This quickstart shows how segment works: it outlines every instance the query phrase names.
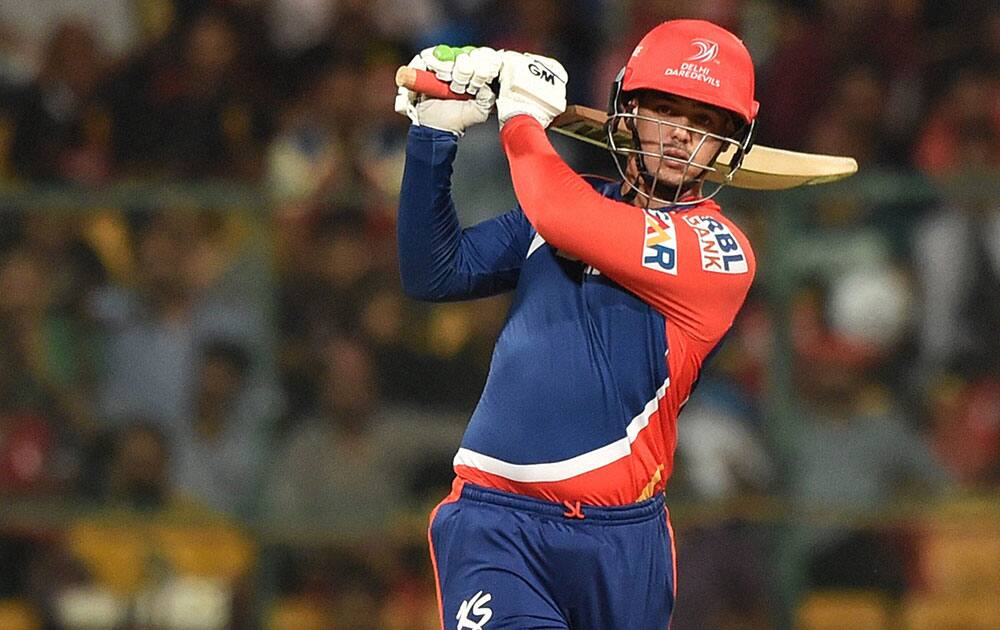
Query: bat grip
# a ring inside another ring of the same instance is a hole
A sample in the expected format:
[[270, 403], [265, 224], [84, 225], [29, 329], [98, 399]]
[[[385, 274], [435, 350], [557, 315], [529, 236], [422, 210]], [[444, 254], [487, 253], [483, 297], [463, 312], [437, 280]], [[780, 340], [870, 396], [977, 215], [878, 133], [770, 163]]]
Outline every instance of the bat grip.
[[433, 98], [459, 100], [467, 100], [472, 97], [468, 94], [459, 94], [451, 91], [449, 83], [439, 80], [434, 73], [407, 66], [402, 66], [397, 70], [395, 79], [397, 86], [404, 87], [413, 91]]

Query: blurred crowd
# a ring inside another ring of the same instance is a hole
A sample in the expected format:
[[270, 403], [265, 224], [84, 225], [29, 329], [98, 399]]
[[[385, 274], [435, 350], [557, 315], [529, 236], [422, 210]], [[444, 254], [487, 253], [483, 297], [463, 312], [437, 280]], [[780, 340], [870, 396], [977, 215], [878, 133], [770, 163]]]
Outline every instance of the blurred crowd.
[[[641, 34], [663, 19], [704, 16], [742, 35], [757, 64], [760, 144], [856, 157], [864, 174], [889, 183], [816, 196], [778, 241], [764, 196], [729, 193], [722, 204], [755, 242], [762, 271], [742, 316], [681, 417], [673, 500], [691, 505], [733, 505], [730, 515], [680, 526], [681, 602], [674, 628], [770, 627], [780, 549], [792, 549], [806, 588], [866, 588], [900, 599], [926, 582], [913, 529], [858, 525], [894, 502], [1000, 489], [1000, 58], [1000, 8], [988, 1], [703, 0], [697, 1], [523, 0], [71, 0], [0, 4], [0, 179], [3, 191], [97, 191], [132, 182], [185, 182], [191, 202], [162, 208], [147, 198], [115, 207], [59, 208], [0, 200], [0, 504], [12, 506], [0, 524], [0, 623], [34, 619], [43, 627], [92, 627], [96, 617], [118, 627], [242, 627], [264, 617], [272, 627], [435, 628], [435, 594], [422, 533], [427, 511], [450, 487], [450, 460], [487, 372], [492, 343], [504, 321], [506, 298], [431, 306], [404, 299], [396, 275], [394, 218], [409, 120], [393, 112], [394, 70], [430, 43], [483, 44], [555, 55], [569, 69], [569, 101], [603, 108], [615, 73]], [[467, 224], [506, 211], [514, 201], [494, 123], [472, 128], [460, 144], [454, 191]], [[197, 186], [221, 180], [261, 194], [264, 212], [199, 201]], [[577, 168], [610, 173], [607, 155], [562, 139], [556, 146]], [[748, 498], [779, 498], [782, 509], [763, 519], [733, 517]], [[783, 364], [795, 396], [775, 425], [775, 367]], [[828, 518], [792, 519], [788, 512], [830, 509]], [[176, 619], [200, 610], [195, 626]]]

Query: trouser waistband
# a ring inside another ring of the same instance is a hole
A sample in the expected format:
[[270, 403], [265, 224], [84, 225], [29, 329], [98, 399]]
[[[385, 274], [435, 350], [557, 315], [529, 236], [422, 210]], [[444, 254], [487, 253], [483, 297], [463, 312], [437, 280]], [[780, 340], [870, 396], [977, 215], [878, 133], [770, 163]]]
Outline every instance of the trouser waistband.
[[462, 485], [461, 498], [469, 500], [487, 503], [559, 518], [573, 518], [620, 523], [638, 522], [664, 515], [665, 505], [663, 494], [658, 494], [647, 500], [633, 504], [621, 506], [596, 506], [567, 501], [560, 504], [528, 496], [515, 494], [467, 483]]

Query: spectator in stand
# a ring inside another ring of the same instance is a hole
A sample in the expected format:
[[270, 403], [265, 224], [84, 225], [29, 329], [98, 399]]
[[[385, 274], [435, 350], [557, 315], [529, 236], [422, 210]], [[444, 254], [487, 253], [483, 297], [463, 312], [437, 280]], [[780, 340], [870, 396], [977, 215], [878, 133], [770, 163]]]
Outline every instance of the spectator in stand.
[[374, 266], [367, 235], [367, 225], [363, 210], [349, 207], [328, 207], [321, 213], [315, 214], [299, 226], [289, 226], [283, 234], [291, 238], [284, 248], [283, 273], [279, 302], [279, 323], [284, 346], [283, 369], [287, 375], [286, 384], [297, 406], [308, 405], [315, 392], [317, 376], [314, 366], [321, 363], [316, 352], [341, 330], [362, 330], [363, 309], [384, 283]]
[[965, 373], [995, 371], [1000, 368], [1000, 306], [1000, 248], [996, 239], [1000, 237], [1000, 208], [972, 200], [953, 199], [929, 215], [916, 227], [913, 247], [920, 255], [915, 257], [916, 272], [924, 302], [921, 325], [921, 362], [925, 379], [943, 370], [958, 370]]
[[148, 174], [152, 172], [197, 179], [216, 177], [252, 179], [262, 172], [262, 152], [269, 129], [268, 108], [269, 74], [261, 71], [261, 49], [252, 45], [255, 34], [254, 25], [243, 11], [233, 6], [205, 3], [188, 20], [178, 23], [174, 34], [158, 46], [132, 60], [115, 76], [115, 152], [125, 172]]
[[979, 63], [960, 66], [950, 72], [951, 80], [942, 90], [938, 99], [930, 104], [928, 115], [917, 135], [913, 159], [915, 166], [927, 175], [940, 179], [950, 177], [970, 168], [985, 168], [1000, 169], [1000, 74]]
[[86, 443], [94, 426], [90, 404], [92, 371], [96, 369], [98, 353], [88, 322], [60, 302], [61, 288], [56, 282], [67, 267], [55, 268], [50, 259], [43, 258], [26, 244], [7, 251], [0, 262], [0, 354], [0, 407], [8, 414], [32, 421], [17, 426], [44, 426], [48, 428], [29, 431], [30, 436], [49, 436], [41, 442], [49, 445], [36, 473], [47, 480], [38, 489], [69, 490], [76, 482], [80, 461], [76, 450]]
[[835, 155], [850, 155], [857, 160], [861, 168], [872, 168], [899, 164], [889, 160], [888, 148], [899, 143], [897, 138], [888, 137], [889, 126], [886, 121], [889, 113], [884, 106], [889, 96], [882, 70], [870, 63], [863, 62], [848, 65], [837, 77], [820, 113], [811, 120], [808, 143], [811, 151]]
[[[35, 595], [52, 628], [115, 627], [156, 627], [249, 628], [245, 607], [235, 604], [245, 588], [244, 579], [253, 563], [253, 544], [233, 522], [186, 495], [171, 483], [172, 455], [167, 436], [155, 426], [134, 420], [111, 435], [110, 459], [104, 471], [104, 504], [100, 509], [74, 518], [65, 531], [61, 546], [52, 550], [50, 561], [41, 563], [35, 576]], [[75, 568], [76, 576], [62, 576]]]
[[[793, 149], [803, 149], [813, 122], [826, 113], [825, 103], [842, 63], [855, 59], [878, 59], [882, 65], [879, 79], [888, 94], [905, 93], [913, 76], [919, 69], [925, 47], [919, 36], [918, 3], [872, 3], [857, 1], [823, 0], [809, 3], [777, 2], [778, 16], [772, 30], [777, 36], [768, 46], [769, 50], [759, 84], [759, 99], [768, 106], [762, 109], [758, 127], [758, 141], [767, 145]], [[879, 24], [879, 29], [871, 28], [871, 24]]]
[[[4, 296], [0, 303], [0, 357], [3, 400], [7, 406], [15, 408], [44, 410], [46, 416], [50, 412], [53, 398], [51, 371], [54, 363], [48, 345], [53, 313], [53, 289], [50, 278], [41, 260], [22, 247], [6, 252], [0, 265], [0, 292]], [[71, 348], [59, 348], [65, 351]]]
[[256, 260], [257, 253], [247, 251], [249, 235], [239, 216], [220, 217], [212, 212], [173, 211], [152, 214], [137, 234], [134, 287], [117, 286], [105, 299], [104, 320], [107, 349], [98, 402], [102, 419], [113, 425], [129, 417], [142, 416], [163, 429], [172, 441], [190, 418], [189, 402], [194, 398], [198, 347], [208, 340], [221, 338], [238, 343], [250, 353], [255, 367], [244, 390], [240, 404], [252, 404], [258, 411], [255, 418], [271, 418], [280, 402], [275, 385], [270, 327], [265, 306], [267, 273]]
[[404, 302], [397, 281], [392, 248], [387, 248], [394, 267], [390, 272], [383, 267], [385, 252], [379, 252], [381, 239], [364, 209], [347, 206], [328, 206], [296, 225], [287, 223], [282, 226], [283, 245], [282, 276], [278, 313], [283, 346], [283, 381], [295, 413], [306, 411], [315, 401], [324, 360], [318, 353], [332, 338], [347, 331], [371, 344], [378, 358], [379, 377], [384, 379], [383, 396], [394, 403], [468, 408], [474, 405], [479, 387], [485, 379], [491, 345], [502, 323], [503, 308], [462, 305], [426, 306]]
[[276, 458], [264, 492], [263, 519], [275, 527], [323, 528], [347, 537], [388, 531], [395, 519], [417, 500], [423, 499], [424, 489], [407, 487], [413, 473], [432, 461], [447, 469], [451, 448], [458, 443], [461, 426], [441, 418], [426, 417], [411, 410], [390, 407], [381, 400], [375, 362], [369, 348], [356, 338], [336, 337], [326, 345], [324, 371], [320, 387], [320, 407], [292, 428]]
[[140, 32], [136, 8], [131, 0], [62, 0], [51, 2], [7, 2], [0, 4], [0, 83], [23, 84], [29, 82], [36, 75], [43, 62], [44, 50], [52, 34], [63, 25], [71, 22], [83, 25], [90, 31], [103, 50], [116, 59], [127, 56], [138, 43]]
[[[267, 181], [280, 204], [279, 217], [286, 220], [307, 218], [322, 211], [331, 203], [361, 206], [389, 245], [403, 158], [405, 128], [394, 113], [390, 97], [365, 87], [392, 81], [403, 55], [391, 44], [372, 42], [362, 50], [321, 50], [301, 64], [299, 85], [281, 112], [277, 128], [267, 150]], [[369, 115], [358, 118], [357, 111], [366, 111]]]
[[254, 506], [266, 449], [263, 443], [264, 432], [260, 428], [270, 424], [269, 419], [257, 417], [261, 410], [254, 407], [245, 390], [252, 367], [249, 352], [237, 343], [220, 339], [205, 341], [199, 348], [194, 397], [191, 403], [189, 422], [179, 427], [174, 445], [174, 465], [171, 471], [171, 479], [177, 488], [214, 510], [237, 517], [249, 517]]
[[[364, 196], [367, 202], [369, 218], [374, 227], [373, 238], [384, 252], [379, 263], [396, 270], [394, 254], [394, 231], [399, 192], [399, 184], [405, 160], [405, 120], [394, 113], [394, 93], [377, 90], [364, 90], [365, 106], [372, 114], [366, 117], [359, 129], [360, 137], [357, 156], [359, 172], [368, 188]], [[393, 82], [395, 73], [399, 66], [407, 61], [397, 46], [384, 45], [371, 47], [364, 64], [364, 85], [381, 85]]]
[[364, 347], [346, 337], [329, 342], [320, 390], [321, 404], [315, 416], [294, 427], [279, 451], [265, 489], [262, 515], [266, 522], [276, 525], [322, 528], [355, 535], [386, 527], [389, 520], [402, 503], [401, 472], [388, 462], [396, 455], [382, 443], [378, 431], [384, 419], [379, 415], [379, 403], [372, 360]]
[[[58, 459], [56, 444], [57, 435], [55, 426], [49, 419], [35, 410], [23, 408], [9, 408], [7, 382], [0, 384], [3, 389], [0, 395], [0, 500], [7, 509], [12, 509], [22, 500], [37, 500], [49, 497], [59, 488], [56, 467]], [[2, 528], [0, 532], [0, 566], [4, 567], [0, 575], [0, 600], [20, 596], [28, 586], [30, 571], [35, 558], [44, 553], [48, 541], [34, 532], [21, 528]], [[6, 380], [17, 369], [7, 365], [0, 365], [0, 380]]]
[[[923, 305], [920, 327], [920, 380], [925, 384], [941, 371], [952, 371], [967, 376], [1000, 371], [1000, 235], [1000, 204], [988, 193], [984, 195], [974, 188], [961, 195], [948, 195], [915, 226], [912, 233], [911, 256]], [[979, 71], [962, 70], [936, 107], [918, 143], [915, 160], [927, 174], [941, 181], [965, 178], [996, 180], [1000, 169], [1000, 88], [1000, 76]]]
[[104, 500], [108, 505], [141, 510], [163, 510], [180, 499], [180, 495], [170, 481], [171, 455], [168, 437], [155, 426], [140, 421], [127, 423], [114, 435], [110, 458], [105, 471], [106, 479]]
[[[899, 597], [909, 588], [907, 566], [912, 552], [904, 535], [894, 527], [871, 529], [853, 519], [875, 513], [906, 497], [937, 497], [954, 487], [951, 477], [931, 450], [929, 440], [915, 428], [915, 423], [896, 398], [885, 372], [888, 357], [898, 350], [900, 322], [893, 323], [874, 304], [899, 301], [889, 281], [876, 287], [847, 287], [839, 297], [840, 286], [797, 301], [793, 323], [796, 352], [795, 382], [801, 399], [802, 427], [793, 440], [789, 491], [794, 504], [805, 513], [796, 539], [805, 562], [808, 586], [815, 588], [868, 588], [880, 590], [890, 597]], [[810, 512], [835, 510], [819, 524], [810, 525]]]
[[671, 625], [677, 630], [692, 628], [767, 628], [772, 615], [775, 596], [768, 525], [744, 516], [748, 508], [777, 489], [778, 464], [767, 437], [760, 407], [763, 401], [761, 375], [770, 358], [772, 327], [760, 296], [752, 290], [743, 309], [734, 324], [730, 340], [713, 359], [684, 409], [684, 421], [679, 423], [676, 467], [671, 491], [693, 505], [706, 506], [720, 514], [718, 518], [696, 519], [678, 535], [678, 571], [687, 577], [678, 585], [679, 593], [694, 605], [678, 607]]
[[329, 61], [320, 69], [313, 72], [280, 112], [276, 130], [267, 149], [266, 178], [279, 202], [295, 204], [295, 209], [301, 212], [311, 211], [313, 205], [344, 195], [344, 188], [349, 185], [349, 155], [345, 143], [355, 98], [361, 89], [354, 65]]
[[288, 61], [289, 71], [302, 54], [322, 44], [327, 38], [337, 13], [337, 2], [316, 2], [312, 0], [270, 0], [266, 5], [264, 19], [268, 37], [278, 56]]
[[27, 179], [78, 183], [94, 185], [106, 182], [113, 172], [110, 113], [102, 89], [106, 83], [109, 61], [90, 29], [81, 23], [70, 21], [63, 23], [51, 34], [37, 78], [16, 97], [13, 120], [14, 135], [9, 156], [16, 174]]
[[[583, 103], [589, 100], [592, 71], [590, 65], [601, 45], [600, 39], [607, 10], [594, 0], [578, 0], [574, 2], [559, 0], [517, 0], [512, 2], [497, 3], [497, 10], [502, 12], [503, 17], [484, 26], [488, 44], [495, 48], [531, 52], [559, 59], [574, 80], [567, 84], [567, 98], [569, 103]], [[605, 91], [598, 105], [603, 107], [609, 93]], [[637, 37], [626, 41], [639, 41]]]
[[1000, 374], [995, 373], [975, 376], [954, 373], [944, 375], [936, 381], [929, 397], [929, 431], [934, 451], [963, 489], [987, 492], [1000, 488]]
[[[684, 420], [678, 424], [677, 470], [672, 492], [686, 493], [692, 502], [738, 512], [741, 503], [765, 496], [774, 486], [777, 467], [758, 430], [753, 403], [728, 372], [726, 355], [735, 352], [741, 331], [737, 322], [733, 342], [725, 346], [685, 406]], [[686, 577], [678, 586], [679, 593], [692, 605], [678, 604], [671, 627], [677, 630], [708, 628], [768, 628], [775, 594], [770, 586], [771, 571], [768, 555], [768, 541], [761, 526], [732, 515], [699, 523], [685, 530], [678, 543], [678, 572]]]

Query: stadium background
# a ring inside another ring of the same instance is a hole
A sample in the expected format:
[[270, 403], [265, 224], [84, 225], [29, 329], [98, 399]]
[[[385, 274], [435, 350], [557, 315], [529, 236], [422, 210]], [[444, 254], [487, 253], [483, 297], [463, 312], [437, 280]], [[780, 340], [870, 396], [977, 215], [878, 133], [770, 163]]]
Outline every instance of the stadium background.
[[[530, 0], [76, 0], [10, 2], [0, 7], [0, 628], [435, 628], [435, 594], [425, 547], [425, 514], [449, 487], [451, 456], [484, 377], [506, 304], [503, 298], [448, 305], [417, 304], [400, 295], [394, 256], [394, 214], [408, 120], [392, 112], [393, 71], [428, 43], [475, 43], [552, 54], [570, 71], [569, 101], [603, 107], [612, 76], [642, 32], [664, 18], [705, 16], [741, 34], [757, 62], [761, 144], [856, 156], [863, 172], [843, 184], [777, 194], [725, 191], [722, 203], [757, 245], [760, 275], [743, 313], [681, 419], [678, 470], [668, 489], [678, 537], [680, 603], [673, 628], [1000, 628], [1000, 38], [1000, 10], [990, 1], [707, 0], [638, 2]], [[454, 191], [467, 224], [504, 211], [514, 202], [494, 122], [472, 129], [461, 142]], [[556, 146], [578, 169], [609, 174], [609, 157], [558, 137]]]

